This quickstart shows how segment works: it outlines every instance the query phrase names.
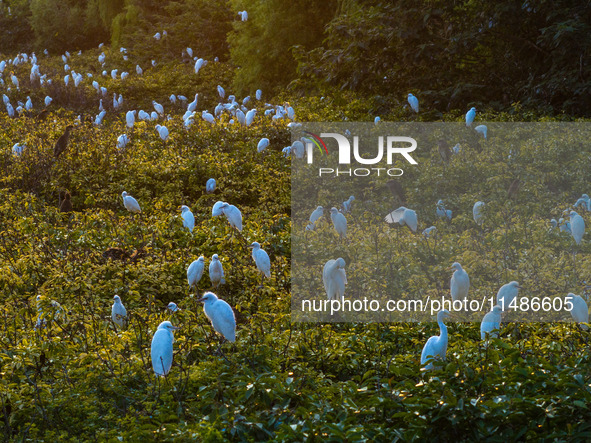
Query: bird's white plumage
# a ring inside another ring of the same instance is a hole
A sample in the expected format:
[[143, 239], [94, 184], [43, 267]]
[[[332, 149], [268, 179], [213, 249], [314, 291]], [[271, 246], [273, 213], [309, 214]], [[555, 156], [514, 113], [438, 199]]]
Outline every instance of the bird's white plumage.
[[490, 338], [494, 337], [498, 339], [498, 333], [500, 328], [501, 316], [502, 311], [500, 305], [495, 305], [492, 310], [485, 315], [481, 323], [480, 329], [481, 335], [481, 340], [485, 340], [487, 337], [487, 333]]
[[347, 200], [343, 202], [343, 213], [347, 213], [350, 212], [351, 208], [352, 201], [356, 200], [355, 199], [355, 197], [351, 195]]
[[125, 208], [129, 211], [133, 213], [137, 213], [141, 212], [141, 209], [136, 199], [130, 195], [125, 191], [122, 191], [122, 196]]
[[581, 243], [583, 237], [585, 232], [585, 223], [583, 218], [579, 214], [574, 211], [570, 211], [570, 225], [571, 233], [577, 245]]
[[417, 98], [411, 93], [409, 93], [407, 99], [409, 104], [414, 112], [417, 113], [419, 112], [419, 102]]
[[471, 125], [474, 121], [476, 114], [476, 108], [474, 107], [472, 107], [466, 114], [465, 118], [466, 122], [466, 126], [470, 127]]
[[211, 178], [207, 180], [206, 185], [206, 193], [212, 193], [215, 191], [216, 187], [216, 180], [213, 178]]
[[202, 277], [204, 270], [205, 265], [204, 260], [204, 256], [200, 256], [197, 260], [193, 261], [189, 266], [187, 270], [187, 277], [188, 283], [190, 287], [196, 286]]
[[259, 142], [257, 146], [257, 151], [260, 152], [264, 151], [269, 145], [270, 142], [268, 138], [262, 138]]
[[180, 310], [177, 305], [173, 302], [169, 302], [168, 306], [167, 304], [167, 309], [172, 313], [174, 313]]
[[233, 205], [229, 205], [228, 203], [223, 203], [220, 208], [232, 227], [235, 227], [238, 231], [242, 231], [242, 216], [241, 212], [237, 207]]
[[215, 331], [223, 336], [227, 340], [231, 342], [235, 342], [236, 336], [236, 322], [233, 310], [228, 303], [220, 299], [213, 292], [206, 292], [200, 300], [204, 305], [204, 313], [210, 321]]
[[384, 218], [387, 223], [398, 223], [403, 226], [406, 225], [413, 231], [416, 232], [418, 225], [417, 215], [415, 211], [402, 206], [399, 208], [393, 211]]
[[334, 206], [331, 210], [331, 218], [334, 227], [339, 236], [344, 237], [346, 236], [347, 228], [347, 221], [345, 216], [337, 210]]
[[154, 334], [151, 344], [151, 359], [153, 369], [156, 375], [163, 376], [167, 375], [171, 368], [173, 359], [173, 347], [174, 337], [172, 331], [178, 329], [168, 321], [163, 321], [158, 327], [158, 328]]
[[323, 282], [328, 300], [334, 299], [339, 300], [344, 296], [345, 288], [347, 281], [345, 269], [345, 262], [343, 258], [336, 259], [332, 259], [327, 261], [323, 269]]
[[467, 299], [470, 285], [469, 277], [466, 271], [462, 267], [460, 263], [454, 262], [451, 268], [454, 272], [452, 275], [450, 282], [450, 290], [451, 296], [453, 301]]
[[479, 225], [481, 225], [483, 220], [482, 221], [483, 213], [482, 215], [482, 210], [485, 204], [485, 203], [481, 201], [478, 201], [474, 204], [473, 209], [473, 218], [475, 222]]
[[[437, 321], [440, 328], [440, 335], [430, 337], [423, 348], [421, 355], [421, 365], [424, 365], [430, 359], [445, 359], [448, 342], [448, 337], [447, 328], [443, 321], [451, 314], [446, 310], [441, 310], [437, 316]], [[433, 362], [431, 362], [425, 366], [425, 370], [433, 369]]]
[[182, 205], [181, 210], [181, 215], [183, 219], [183, 226], [187, 228], [191, 232], [193, 231], [195, 224], [195, 219], [193, 214], [190, 209], [190, 208], [185, 205]]
[[[587, 304], [585, 300], [580, 296], [573, 293], [569, 293], [565, 299], [565, 302], [572, 302], [572, 308], [570, 313], [574, 321], [580, 323], [589, 323], [589, 313]], [[588, 325], [582, 325], [582, 328], [586, 330], [588, 329]], [[568, 304], [565, 304], [568, 311], [569, 306]]]
[[223, 267], [221, 262], [219, 259], [218, 254], [214, 254], [210, 263], [209, 268], [209, 276], [212, 284], [215, 288], [220, 284], [224, 284], [225, 282]]
[[517, 281], [513, 281], [502, 286], [498, 291], [496, 299], [497, 303], [504, 312], [510, 309], [510, 305], [517, 296], [520, 287]]
[[485, 125], [479, 125], [474, 128], [476, 132], [481, 133], [486, 141], [487, 138], [487, 126]]
[[114, 303], [112, 307], [111, 313], [113, 322], [119, 326], [119, 327], [123, 327], [126, 321], [127, 312], [118, 295], [114, 295]]
[[265, 277], [270, 278], [271, 276], [271, 266], [270, 259], [266, 251], [262, 250], [258, 242], [254, 242], [249, 246], [253, 248], [252, 252], [252, 256], [258, 269]]
[[323, 208], [322, 206], [318, 206], [312, 213], [310, 216], [309, 220], [311, 223], [315, 223], [323, 214]]

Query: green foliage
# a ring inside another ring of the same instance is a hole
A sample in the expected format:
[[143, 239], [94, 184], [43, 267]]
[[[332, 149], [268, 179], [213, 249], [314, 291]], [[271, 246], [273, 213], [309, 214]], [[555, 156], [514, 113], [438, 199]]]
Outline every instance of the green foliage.
[[320, 2], [308, 0], [287, 1], [287, 0], [255, 1], [231, 0], [234, 11], [248, 10], [248, 18], [247, 22], [233, 21], [234, 31], [228, 35], [231, 60], [238, 68], [234, 81], [234, 87], [238, 93], [246, 95], [260, 88], [274, 93], [296, 78], [297, 64], [292, 54], [292, 49], [297, 46], [302, 50], [311, 50], [321, 43], [324, 32], [324, 25], [334, 16], [336, 9], [336, 0]]
[[28, 0], [14, 0], [9, 2], [5, 1], [0, 3], [0, 28], [2, 31], [0, 34], [0, 53], [7, 53], [12, 52], [17, 48], [22, 51], [30, 51], [33, 45], [34, 35], [29, 22], [31, 14]]

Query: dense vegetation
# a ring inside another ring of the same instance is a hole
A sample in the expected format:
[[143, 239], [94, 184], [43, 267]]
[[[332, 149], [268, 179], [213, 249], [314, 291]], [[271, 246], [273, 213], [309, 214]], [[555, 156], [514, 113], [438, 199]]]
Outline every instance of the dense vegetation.
[[[379, 114], [383, 120], [459, 121], [471, 105], [479, 106], [478, 122], [561, 121], [588, 114], [588, 11], [578, 3], [438, 2], [179, 1], [97, 0], [61, 2], [17, 1], [0, 2], [1, 59], [15, 59], [18, 51], [35, 50], [44, 82], [30, 76], [30, 61], [6, 65], [0, 90], [15, 106], [30, 97], [34, 107], [11, 118], [0, 110], [0, 426], [5, 441], [106, 440], [366, 441], [587, 440], [591, 439], [591, 386], [589, 332], [569, 323], [511, 323], [485, 348], [476, 323], [451, 323], [447, 361], [439, 370], [420, 372], [420, 350], [429, 336], [439, 333], [435, 323], [291, 323], [291, 229], [314, 261], [327, 255], [346, 257], [352, 295], [373, 289], [376, 282], [359, 283], [371, 268], [380, 268], [360, 242], [338, 243], [328, 219], [313, 233], [304, 233], [305, 220], [316, 205], [339, 206], [351, 190], [322, 188], [312, 181], [293, 184], [314, 203], [310, 207], [291, 205], [291, 161], [280, 150], [291, 143], [286, 119], [264, 116], [265, 102], [295, 107], [295, 121], [371, 121]], [[368, 181], [352, 207], [351, 238], [370, 227], [388, 259], [393, 291], [447, 294], [451, 262], [460, 260], [471, 275], [474, 294], [493, 295], [500, 285], [514, 278], [524, 283], [523, 296], [563, 296], [570, 291], [587, 296], [590, 270], [588, 238], [574, 250], [572, 237], [548, 225], [588, 190], [590, 149], [583, 130], [571, 137], [558, 131], [542, 143], [494, 141], [494, 124], [488, 140], [461, 141], [462, 151], [448, 162], [441, 161], [435, 144], [420, 148], [417, 168], [405, 168], [406, 205], [418, 211], [421, 229], [436, 224], [436, 240], [378, 223], [394, 204], [383, 178]], [[236, 343], [221, 346], [197, 299], [210, 287], [207, 270], [197, 289], [187, 288], [186, 266], [199, 256], [218, 253], [228, 281], [215, 292], [233, 306], [238, 323]], [[151, 338], [158, 324], [167, 318], [182, 328], [175, 333], [173, 369], [166, 378], [154, 378], [149, 355]], [[219, 100], [218, 83], [259, 110], [251, 126], [238, 125], [227, 112], [210, 125], [200, 117], [201, 110], [213, 111]], [[219, 199], [240, 207], [245, 221], [242, 234], [231, 229], [224, 217], [211, 217], [212, 204]], [[262, 285], [247, 245], [257, 240], [272, 258], [272, 277]], [[152, 99], [164, 105], [166, 116], [126, 127], [125, 114], [129, 109], [152, 111]], [[129, 311], [129, 325], [120, 329], [111, 321], [110, 306], [117, 293]], [[182, 120], [187, 103], [169, 101], [171, 93], [191, 98], [199, 92], [198, 111], [191, 126]], [[52, 146], [69, 124], [74, 125], [68, 149], [56, 159]], [[487, 202], [482, 230], [471, 220], [471, 205], [481, 198]], [[183, 227], [179, 207], [185, 203], [195, 213], [196, 225], [192, 235]], [[455, 214], [450, 223], [435, 218], [435, 202], [442, 197]], [[135, 216], [123, 209], [121, 191], [130, 192], [143, 207]], [[411, 117], [404, 98], [412, 90], [421, 100], [421, 114]], [[74, 212], [59, 212], [60, 191], [71, 193]], [[322, 293], [321, 267], [310, 267], [308, 280]], [[209, 61], [196, 75], [187, 48]], [[73, 70], [86, 76], [78, 86], [63, 81]], [[101, 125], [93, 124], [101, 98], [107, 113]], [[171, 136], [162, 142], [153, 125], [166, 124]], [[205, 193], [205, 181], [213, 176], [218, 182], [214, 195]], [[258, 154], [257, 143], [263, 136], [270, 139], [269, 149]], [[506, 188], [519, 177], [520, 191], [509, 195]], [[164, 308], [172, 300], [182, 309], [173, 315]], [[129, 135], [126, 148], [116, 147], [119, 134]], [[115, 110], [111, 94], [123, 95], [123, 104]], [[109, 91], [103, 96], [91, 85], [94, 79]], [[335, 242], [330, 250], [317, 250], [326, 238]], [[250, 19], [239, 22], [237, 12], [247, 9]], [[40, 116], [46, 94], [54, 100]], [[40, 307], [46, 324], [35, 328]], [[253, 99], [257, 88], [263, 87], [263, 101]], [[19, 89], [11, 83], [11, 73], [20, 79]], [[404, 236], [413, 241], [393, 244]]]

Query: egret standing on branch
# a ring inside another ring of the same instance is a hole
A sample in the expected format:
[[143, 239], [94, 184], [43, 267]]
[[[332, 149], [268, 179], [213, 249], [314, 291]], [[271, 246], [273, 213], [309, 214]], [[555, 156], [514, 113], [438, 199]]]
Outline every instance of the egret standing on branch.
[[466, 114], [465, 118], [467, 127], [470, 127], [471, 125], [474, 121], [476, 114], [476, 108], [474, 107], [472, 107]]
[[518, 294], [518, 290], [522, 288], [517, 281], [513, 281], [502, 286], [499, 290], [497, 294], [497, 304], [501, 306], [502, 311], [508, 310], [511, 304]]
[[[440, 330], [440, 336], [433, 336], [429, 338], [424, 347], [421, 354], [421, 365], [423, 365], [429, 361], [429, 359], [445, 359], [448, 342], [448, 337], [447, 328], [443, 321], [451, 315], [448, 310], [441, 310], [437, 316], [437, 320]], [[429, 370], [433, 369], [433, 362], [429, 362], [424, 369]]]
[[224, 273], [222, 264], [218, 257], [218, 254], [214, 254], [212, 257], [212, 260], [209, 267], [209, 276], [212, 284], [215, 289], [220, 284], [225, 284], [226, 282], [224, 277]]
[[570, 211], [570, 220], [571, 232], [574, 239], [577, 245], [579, 245], [585, 232], [585, 223], [583, 218], [575, 211]]
[[385, 217], [385, 221], [390, 224], [394, 223], [398, 223], [403, 226], [406, 225], [414, 232], [416, 232], [418, 225], [417, 215], [415, 211], [403, 206], [393, 211]]
[[346, 237], [347, 227], [347, 221], [344, 215], [337, 210], [334, 206], [331, 210], [331, 218], [334, 227], [336, 231], [339, 235], [341, 239]]
[[[572, 309], [569, 311], [574, 321], [580, 323], [589, 323], [589, 316], [588, 307], [586, 302], [581, 296], [569, 293], [564, 301], [572, 303]], [[581, 325], [582, 330], [587, 330], [590, 328], [586, 325]], [[568, 310], [568, 304], [567, 307]]]
[[220, 299], [213, 292], [206, 292], [202, 298], [198, 300], [204, 304], [204, 313], [210, 321], [215, 331], [221, 335], [230, 342], [235, 342], [236, 338], [236, 322], [233, 310], [228, 303]]
[[452, 275], [450, 282], [450, 288], [451, 296], [453, 301], [467, 299], [470, 285], [469, 277], [466, 271], [462, 267], [460, 263], [454, 262], [450, 269], [454, 271]]
[[197, 260], [193, 261], [189, 266], [187, 270], [187, 275], [188, 283], [190, 288], [195, 287], [202, 277], [204, 270], [205, 263], [204, 262], [204, 256], [200, 256]]
[[328, 300], [333, 300], [331, 299], [339, 300], [344, 297], [345, 287], [347, 281], [345, 269], [345, 262], [343, 258], [336, 259], [332, 259], [327, 261], [323, 269], [323, 283], [327, 294]]
[[414, 112], [417, 113], [419, 112], [419, 103], [417, 98], [411, 93], [409, 93], [407, 99], [409, 104]]
[[258, 269], [262, 274], [261, 279], [261, 288], [263, 284], [263, 278], [266, 277], [269, 279], [271, 278], [271, 266], [270, 259], [266, 251], [262, 250], [258, 242], [254, 242], [248, 247], [253, 248], [252, 252], [252, 256]]
[[126, 321], [127, 312], [121, 301], [120, 297], [118, 295], [114, 295], [114, 304], [112, 305], [112, 309], [111, 313], [113, 322], [122, 328]]
[[500, 329], [501, 317], [501, 313], [502, 311], [500, 305], [495, 305], [492, 310], [485, 315], [481, 323], [480, 331], [481, 333], [481, 340], [485, 340], [487, 336], [491, 338], [498, 338], [498, 334]]
[[130, 195], [125, 191], [123, 191], [122, 194], [123, 201], [125, 208], [129, 211], [133, 213], [140, 213], [141, 211], [139, 204], [135, 198]]
[[173, 358], [173, 347], [174, 337], [172, 331], [180, 328], [171, 325], [170, 321], [163, 321], [158, 327], [153, 337], [151, 344], [151, 357], [153, 369], [156, 375], [161, 376], [166, 376], [171, 369]]
[[181, 207], [183, 222], [183, 226], [187, 228], [192, 233], [193, 230], [195, 225], [195, 218], [189, 207], [185, 206], [187, 205], [182, 205]]

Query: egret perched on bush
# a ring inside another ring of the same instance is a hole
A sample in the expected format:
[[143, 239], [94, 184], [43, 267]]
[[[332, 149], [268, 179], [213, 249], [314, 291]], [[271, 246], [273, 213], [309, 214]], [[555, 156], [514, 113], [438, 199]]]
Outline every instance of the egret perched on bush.
[[441, 218], [446, 218], [451, 221], [452, 215], [452, 211], [445, 208], [444, 202], [440, 199], [437, 203], [436, 208], [436, 215]]
[[117, 148], [121, 149], [125, 148], [129, 141], [129, 139], [127, 135], [125, 134], [121, 134], [117, 139]]
[[215, 289], [219, 284], [224, 284], [226, 283], [224, 275], [223, 267], [221, 261], [220, 261], [217, 253], [212, 256], [212, 260], [209, 266], [209, 276], [212, 284]]
[[402, 206], [399, 208], [393, 211], [384, 218], [387, 223], [398, 223], [403, 226], [406, 225], [414, 232], [416, 232], [418, 225], [417, 215], [415, 211]]
[[138, 65], [136, 65], [136, 71], [137, 75], [142, 75], [143, 73], [143, 69]]
[[318, 206], [312, 213], [310, 216], [309, 220], [311, 223], [315, 223], [323, 214], [323, 208], [322, 206]]
[[195, 74], [198, 74], [199, 70], [204, 66], [205, 60], [202, 58], [198, 58], [200, 59], [196, 60], [194, 67]]
[[497, 303], [503, 311], [508, 310], [510, 306], [513, 301], [518, 295], [518, 291], [521, 287], [518, 282], [513, 281], [502, 286], [499, 290], [496, 297]]
[[381, 119], [379, 116], [376, 116], [374, 119], [374, 125], [376, 125], [376, 126], [380, 123]]
[[347, 213], [350, 212], [351, 208], [351, 204], [355, 199], [355, 198], [352, 194], [347, 200], [343, 202], [343, 213]]
[[268, 138], [262, 138], [259, 142], [257, 146], [257, 150], [259, 153], [263, 151], [268, 147], [270, 142]]
[[304, 157], [305, 153], [305, 147], [303, 142], [299, 140], [296, 140], [292, 143], [290, 151], [294, 154], [296, 158], [300, 159]]
[[347, 227], [347, 221], [345, 216], [337, 210], [334, 206], [331, 210], [331, 219], [333, 223], [334, 228], [341, 238], [346, 237]]
[[240, 17], [243, 22], [248, 20], [248, 14], [246, 10], [242, 11], [239, 11], [238, 13]]
[[221, 99], [225, 97], [225, 91], [223, 87], [219, 85], [218, 84], [217, 89], [218, 93]]
[[431, 226], [431, 227], [425, 229], [422, 233], [426, 238], [430, 238], [431, 234], [436, 232], [436, 230], [437, 230], [435, 226]]
[[134, 126], [135, 122], [135, 110], [131, 110], [126, 113], [126, 124], [128, 128], [132, 128]]
[[173, 344], [174, 340], [173, 331], [179, 329], [179, 328], [172, 325], [170, 321], [163, 321], [158, 327], [153, 337], [151, 344], [151, 358], [153, 369], [156, 375], [161, 376], [166, 376], [171, 369], [173, 358]]
[[474, 121], [476, 114], [476, 108], [474, 107], [472, 107], [466, 114], [465, 118], [467, 127], [470, 127], [471, 125]]
[[158, 33], [154, 34], [153, 38], [157, 40], [160, 40], [161, 38], [161, 36], [160, 32], [156, 32]]
[[[569, 311], [574, 321], [580, 323], [589, 323], [589, 314], [588, 307], [586, 302], [581, 296], [569, 293], [564, 301], [572, 303], [572, 309]], [[590, 328], [586, 325], [581, 325], [581, 328], [585, 330]], [[568, 311], [568, 303], [566, 306]]]
[[498, 338], [498, 334], [500, 329], [501, 317], [502, 310], [499, 305], [495, 305], [492, 310], [485, 315], [481, 323], [480, 329], [481, 335], [481, 340], [485, 340], [487, 336], [491, 338], [493, 337]]
[[213, 115], [205, 110], [203, 111], [202, 112], [202, 118], [209, 123], [213, 124], [215, 121], [215, 119]]
[[164, 110], [162, 105], [155, 101], [152, 101], [153, 106], [155, 111], [161, 116], [165, 115], [164, 114]]
[[130, 195], [125, 191], [123, 191], [122, 194], [123, 201], [125, 208], [129, 211], [133, 213], [140, 213], [141, 211], [139, 204], [135, 198]]
[[585, 232], [585, 223], [583, 218], [579, 214], [574, 211], [570, 211], [570, 226], [572, 235], [577, 245], [579, 245]]
[[195, 219], [193, 214], [188, 206], [182, 204], [181, 209], [181, 215], [183, 219], [183, 226], [189, 229], [189, 230], [192, 234], [195, 224]]
[[481, 201], [478, 201], [474, 204], [473, 209], [473, 218], [475, 222], [479, 225], [481, 225], [483, 220], [482, 219], [483, 217], [482, 210], [485, 205], [485, 203]]
[[487, 138], [487, 126], [485, 125], [479, 125], [474, 128], [476, 132], [481, 133], [486, 141]]
[[252, 252], [252, 258], [254, 259], [257, 269], [262, 273], [261, 280], [261, 285], [262, 287], [264, 277], [271, 278], [271, 266], [270, 259], [266, 251], [262, 250], [258, 242], [254, 242], [248, 247], [253, 249]]
[[192, 113], [193, 112], [196, 110], [198, 101], [198, 93], [196, 93], [195, 96], [194, 100], [188, 104], [187, 109], [187, 111]]
[[114, 303], [112, 306], [111, 314], [113, 322], [122, 328], [125, 324], [127, 315], [127, 312], [118, 295], [114, 295]]
[[200, 256], [198, 259], [193, 261], [189, 266], [187, 270], [187, 277], [188, 283], [190, 288], [196, 287], [198, 283], [202, 277], [204, 270], [205, 263], [204, 262], [204, 256]]
[[204, 304], [204, 313], [210, 321], [215, 331], [221, 335], [230, 342], [235, 342], [236, 336], [236, 322], [233, 310], [228, 303], [220, 299], [213, 292], [206, 292], [200, 300], [198, 300]]
[[452, 275], [450, 282], [450, 290], [451, 296], [453, 301], [467, 299], [470, 285], [470, 281], [469, 277], [467, 273], [462, 267], [460, 263], [454, 262], [450, 269], [454, 271]]
[[339, 300], [344, 297], [345, 287], [347, 283], [345, 268], [346, 264], [343, 258], [339, 258], [337, 259], [332, 259], [327, 261], [323, 269], [323, 282], [328, 300], [333, 300], [331, 299]]
[[174, 302], [169, 302], [169, 303], [167, 306], [167, 310], [168, 310], [172, 313], [174, 313], [181, 310], [180, 309]]
[[577, 201], [574, 205], [575, 208], [579, 207], [581, 204], [585, 210], [590, 211], [591, 211], [591, 201], [590, 197], [586, 194], [583, 194]]
[[419, 102], [417, 98], [411, 93], [409, 93], [407, 99], [409, 104], [414, 112], [417, 113], [419, 112]]
[[169, 132], [167, 127], [166, 126], [156, 125], [156, 127], [155, 127], [158, 133], [160, 138], [164, 141], [166, 141], [167, 140], [169, 136]]
[[[439, 359], [443, 360], [445, 359], [448, 342], [448, 337], [447, 328], [443, 321], [451, 315], [448, 310], [441, 310], [437, 315], [437, 320], [440, 330], [440, 335], [430, 337], [423, 348], [421, 355], [421, 365], [423, 365], [429, 361], [429, 359]], [[433, 369], [433, 362], [429, 362], [424, 369], [429, 370]]]
[[242, 230], [242, 215], [240, 210], [235, 206], [224, 202], [219, 208], [220, 208], [222, 212], [226, 217], [232, 227], [236, 228], [240, 233]]
[[212, 217], [220, 216], [224, 214], [223, 213], [222, 207], [225, 203], [226, 202], [218, 201], [213, 205], [212, 210]]
[[215, 191], [216, 187], [216, 180], [213, 178], [211, 178], [207, 180], [206, 185], [206, 193], [212, 193]]
[[256, 100], [260, 101], [262, 98], [262, 91], [261, 89], [257, 89], [255, 95]]

